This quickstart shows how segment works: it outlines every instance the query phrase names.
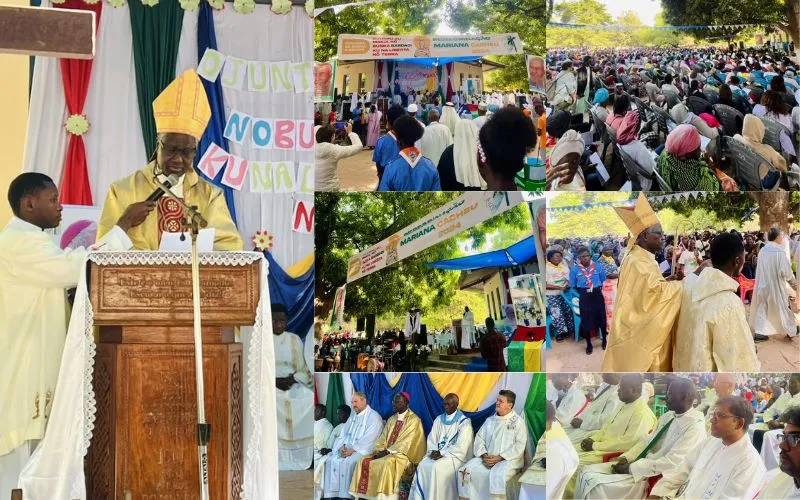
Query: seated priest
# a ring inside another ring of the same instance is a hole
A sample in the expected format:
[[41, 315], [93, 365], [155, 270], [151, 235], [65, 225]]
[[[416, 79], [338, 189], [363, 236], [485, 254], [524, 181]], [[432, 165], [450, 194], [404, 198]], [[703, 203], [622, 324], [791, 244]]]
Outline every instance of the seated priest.
[[539, 440], [536, 447], [534, 456], [529, 467], [519, 479], [520, 487], [520, 500], [561, 499], [568, 480], [574, 473], [578, 465], [578, 456], [561, 425], [555, 418], [555, 407], [547, 400], [546, 405], [546, 427], [545, 432]]
[[288, 310], [284, 304], [272, 303], [273, 340], [276, 364], [277, 410], [279, 447], [279, 462], [280, 470], [307, 470], [312, 462], [314, 437], [312, 424], [314, 395], [312, 390], [313, 384], [313, 377], [305, 361], [303, 350], [304, 346], [303, 342], [296, 334], [286, 331]]
[[322, 450], [328, 449], [328, 444], [333, 428], [333, 427], [326, 417], [327, 409], [325, 405], [317, 402], [314, 407], [314, 461], [317, 462], [323, 457]]
[[393, 408], [395, 412], [387, 421], [380, 436], [377, 441], [372, 455], [362, 457], [358, 463], [350, 485], [350, 494], [358, 498], [395, 498], [399, 494], [401, 481], [409, 483], [413, 477], [416, 466], [424, 457], [425, 449], [425, 435], [420, 418], [409, 408], [410, 396], [406, 391], [395, 395], [393, 399]]
[[657, 419], [642, 395], [643, 377], [638, 373], [628, 373], [621, 377], [618, 392], [619, 398], [623, 404], [615, 415], [604, 423], [600, 430], [592, 433], [575, 447], [579, 455], [579, 466], [578, 473], [573, 475], [566, 489], [566, 496], [573, 498], [576, 480], [582, 468], [588, 465], [601, 463], [605, 454], [627, 451], [652, 430], [657, 423]]
[[448, 394], [444, 399], [444, 413], [436, 418], [427, 439], [427, 449], [425, 458], [418, 465], [410, 490], [409, 500], [421, 500], [437, 498], [448, 499], [456, 498], [458, 494], [457, 485], [457, 469], [472, 457], [473, 431], [471, 421], [458, 409], [459, 399], [456, 394]]
[[644, 498], [649, 479], [661, 475], [679, 463], [696, 444], [706, 438], [704, 415], [691, 407], [696, 398], [696, 390], [693, 382], [684, 378], [677, 378], [669, 386], [666, 397], [667, 411], [660, 417], [656, 429], [641, 440], [619, 457], [610, 462], [592, 465], [583, 468], [578, 477], [575, 496], [576, 499], [589, 499]]
[[618, 388], [621, 374], [615, 373], [602, 373], [603, 383], [599, 386], [593, 399], [569, 421], [568, 425], [564, 425], [565, 431], [570, 440], [574, 444], [578, 444], [593, 432], [599, 430], [605, 422], [615, 415], [622, 404], [618, 396]]
[[749, 499], [754, 497], [764, 483], [765, 469], [758, 454], [747, 437], [746, 430], [753, 417], [752, 407], [746, 399], [734, 396], [728, 396], [718, 400], [712, 410], [711, 436], [702, 441], [684, 456], [683, 460], [663, 474], [651, 491], [650, 496], [660, 498], [710, 498]]
[[[324, 477], [325, 463], [331, 455], [331, 452], [345, 425], [351, 414], [351, 408], [343, 404], [337, 410], [337, 418], [338, 425], [332, 428], [330, 432], [326, 434], [325, 429], [325, 424], [318, 424], [321, 429], [320, 434], [327, 436], [325, 441], [318, 440], [317, 422], [319, 422], [317, 410], [315, 410], [315, 433], [314, 466], [314, 499], [319, 500], [322, 496], [322, 492]], [[325, 412], [320, 417], [326, 424], [331, 425], [325, 417]], [[324, 405], [316, 405], [324, 407]]]
[[570, 380], [571, 374], [560, 373], [553, 376], [553, 382], [555, 386], [560, 392], [566, 390], [566, 394], [558, 400], [556, 407], [556, 419], [565, 427], [569, 425], [577, 414], [586, 406], [586, 397], [580, 384], [577, 378]]
[[[62, 211], [57, 187], [51, 178], [41, 173], [27, 172], [16, 177], [9, 186], [8, 198], [13, 216], [6, 226], [0, 230], [0, 253], [3, 257], [0, 267], [0, 382], [0, 453], [0, 499], [10, 498], [11, 490], [18, 488], [18, 477], [26, 461], [44, 435], [51, 410], [67, 330], [68, 308], [66, 289], [77, 286], [87, 253], [95, 248], [62, 250], [44, 230], [59, 227]], [[126, 206], [113, 222], [107, 233], [95, 247], [110, 250], [128, 250], [132, 244], [125, 232], [142, 222], [154, 206], [143, 202]]]
[[[157, 147], [149, 164], [127, 177], [112, 183], [105, 201], [98, 227], [98, 239], [110, 231], [128, 205], [146, 200], [158, 188], [154, 178], [163, 183], [171, 173], [178, 177], [178, 183], [169, 189], [189, 206], [195, 206], [208, 223], [208, 227], [215, 230], [214, 250], [242, 250], [243, 243], [229, 213], [223, 192], [200, 178], [193, 168], [193, 161], [196, 155], [198, 143], [204, 132], [211, 115], [209, 104], [202, 84], [194, 69], [189, 69], [173, 81], [153, 102], [153, 108], [157, 132]], [[147, 217], [143, 223], [127, 231], [135, 250], [158, 250], [163, 232], [181, 232], [182, 206], [172, 198], [163, 195], [157, 202], [155, 213]]]
[[517, 474], [524, 464], [524, 455], [527, 444], [528, 432], [523, 418], [514, 411], [516, 394], [509, 390], [500, 390], [496, 400], [496, 413], [486, 420], [476, 435], [473, 448], [474, 457], [458, 470], [458, 491], [460, 499], [506, 499], [506, 484]]
[[736, 387], [736, 375], [729, 373], [719, 373], [715, 375], [713, 383], [713, 391], [698, 405], [697, 409], [705, 414], [705, 422], [706, 434], [710, 434], [711, 423], [711, 419], [713, 407], [717, 400], [727, 396], [731, 396]]
[[800, 373], [792, 373], [789, 378], [787, 389], [762, 415], [764, 423], [749, 426], [753, 431], [752, 440], [753, 444], [758, 451], [766, 468], [772, 469], [777, 467], [779, 450], [778, 442], [779, 436], [783, 434], [784, 423], [782, 419], [782, 413], [791, 408], [800, 406]]
[[779, 440], [780, 456], [780, 467], [767, 472], [766, 480], [767, 484], [756, 497], [761, 500], [771, 500], [794, 499], [800, 498], [800, 407], [793, 407], [786, 411], [782, 417], [785, 424], [784, 432]]
[[355, 391], [351, 400], [352, 409], [356, 413], [351, 415], [344, 427], [340, 436], [334, 443], [332, 450], [325, 463], [323, 477], [323, 498], [333, 499], [338, 498], [353, 499], [348, 490], [356, 467], [362, 457], [371, 453], [374, 449], [376, 441], [381, 433], [383, 421], [380, 415], [368, 405], [366, 395], [362, 392]]

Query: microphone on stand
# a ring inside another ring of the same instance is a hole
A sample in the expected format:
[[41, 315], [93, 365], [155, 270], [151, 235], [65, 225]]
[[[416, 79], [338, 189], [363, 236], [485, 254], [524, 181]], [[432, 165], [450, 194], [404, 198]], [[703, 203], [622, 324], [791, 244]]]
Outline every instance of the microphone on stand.
[[[164, 196], [165, 192], [159, 185], [153, 193], [151, 193], [145, 201], [154, 202], [158, 201], [162, 197]], [[163, 186], [167, 188], [171, 188], [178, 183], [178, 177], [174, 174], [170, 174], [164, 182]]]

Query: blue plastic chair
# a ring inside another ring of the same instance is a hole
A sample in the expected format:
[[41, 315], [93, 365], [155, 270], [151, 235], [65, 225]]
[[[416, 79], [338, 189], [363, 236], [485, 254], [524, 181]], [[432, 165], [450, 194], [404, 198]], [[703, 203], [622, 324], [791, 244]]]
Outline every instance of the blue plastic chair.
[[579, 293], [572, 288], [567, 291], [562, 293], [562, 296], [566, 299], [573, 313], [573, 317], [575, 330], [574, 333], [576, 342], [580, 341], [580, 326], [581, 320], [579, 307], [578, 303], [579, 299]]
[[550, 330], [552, 322], [552, 318], [549, 316], [547, 316], [546, 321], [546, 330], [545, 349], [549, 349], [552, 348], [551, 339], [551, 335]]

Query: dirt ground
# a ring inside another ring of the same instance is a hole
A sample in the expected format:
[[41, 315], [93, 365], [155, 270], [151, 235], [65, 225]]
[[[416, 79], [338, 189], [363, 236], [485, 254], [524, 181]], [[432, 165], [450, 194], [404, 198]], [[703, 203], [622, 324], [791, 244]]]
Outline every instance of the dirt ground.
[[365, 150], [354, 156], [339, 161], [340, 191], [372, 191], [376, 190], [378, 184], [377, 169], [372, 161], [373, 150]]
[[307, 500], [313, 498], [313, 471], [309, 470], [303, 471], [281, 471], [279, 474], [279, 498], [282, 500]]
[[[600, 372], [604, 352], [601, 348], [601, 341], [597, 338], [593, 338], [594, 353], [588, 357], [585, 352], [586, 344], [584, 338], [575, 343], [574, 339], [566, 339], [559, 343], [553, 341], [553, 348], [546, 352], [546, 364], [548, 372]], [[774, 335], [769, 337], [767, 341], [756, 343], [757, 356], [761, 362], [762, 371], [775, 372], [792, 372], [800, 370], [800, 341], [798, 337], [790, 338], [779, 335]], [[749, 304], [745, 310], [749, 315]]]

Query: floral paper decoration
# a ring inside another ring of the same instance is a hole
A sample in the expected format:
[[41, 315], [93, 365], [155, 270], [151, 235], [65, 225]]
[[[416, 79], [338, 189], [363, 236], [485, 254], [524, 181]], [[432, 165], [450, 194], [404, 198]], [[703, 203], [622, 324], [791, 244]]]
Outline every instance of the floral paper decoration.
[[288, 14], [291, 10], [292, 6], [291, 0], [273, 0], [271, 8], [274, 13], [282, 15]]
[[159, 3], [159, 0], [141, 0], [141, 3], [144, 5], [149, 7], [153, 7]]
[[249, 14], [253, 12], [255, 8], [255, 0], [234, 0], [233, 5], [234, 3], [234, 10], [241, 14]]
[[200, 0], [180, 0], [180, 5], [185, 11], [194, 12], [198, 10], [200, 2]]
[[306, 0], [305, 5], [305, 9], [308, 16], [313, 18], [314, 16], [314, 10], [315, 4], [314, 0]]
[[262, 252], [271, 250], [273, 246], [273, 236], [269, 234], [267, 230], [258, 230], [255, 234], [252, 240], [256, 250]]
[[68, 117], [65, 124], [65, 128], [67, 132], [73, 135], [77, 136], [81, 136], [88, 132], [89, 127], [89, 123], [85, 115], [75, 114]]
[[214, 9], [216, 10], [220, 10], [224, 8], [224, 0], [208, 0], [209, 5]]

